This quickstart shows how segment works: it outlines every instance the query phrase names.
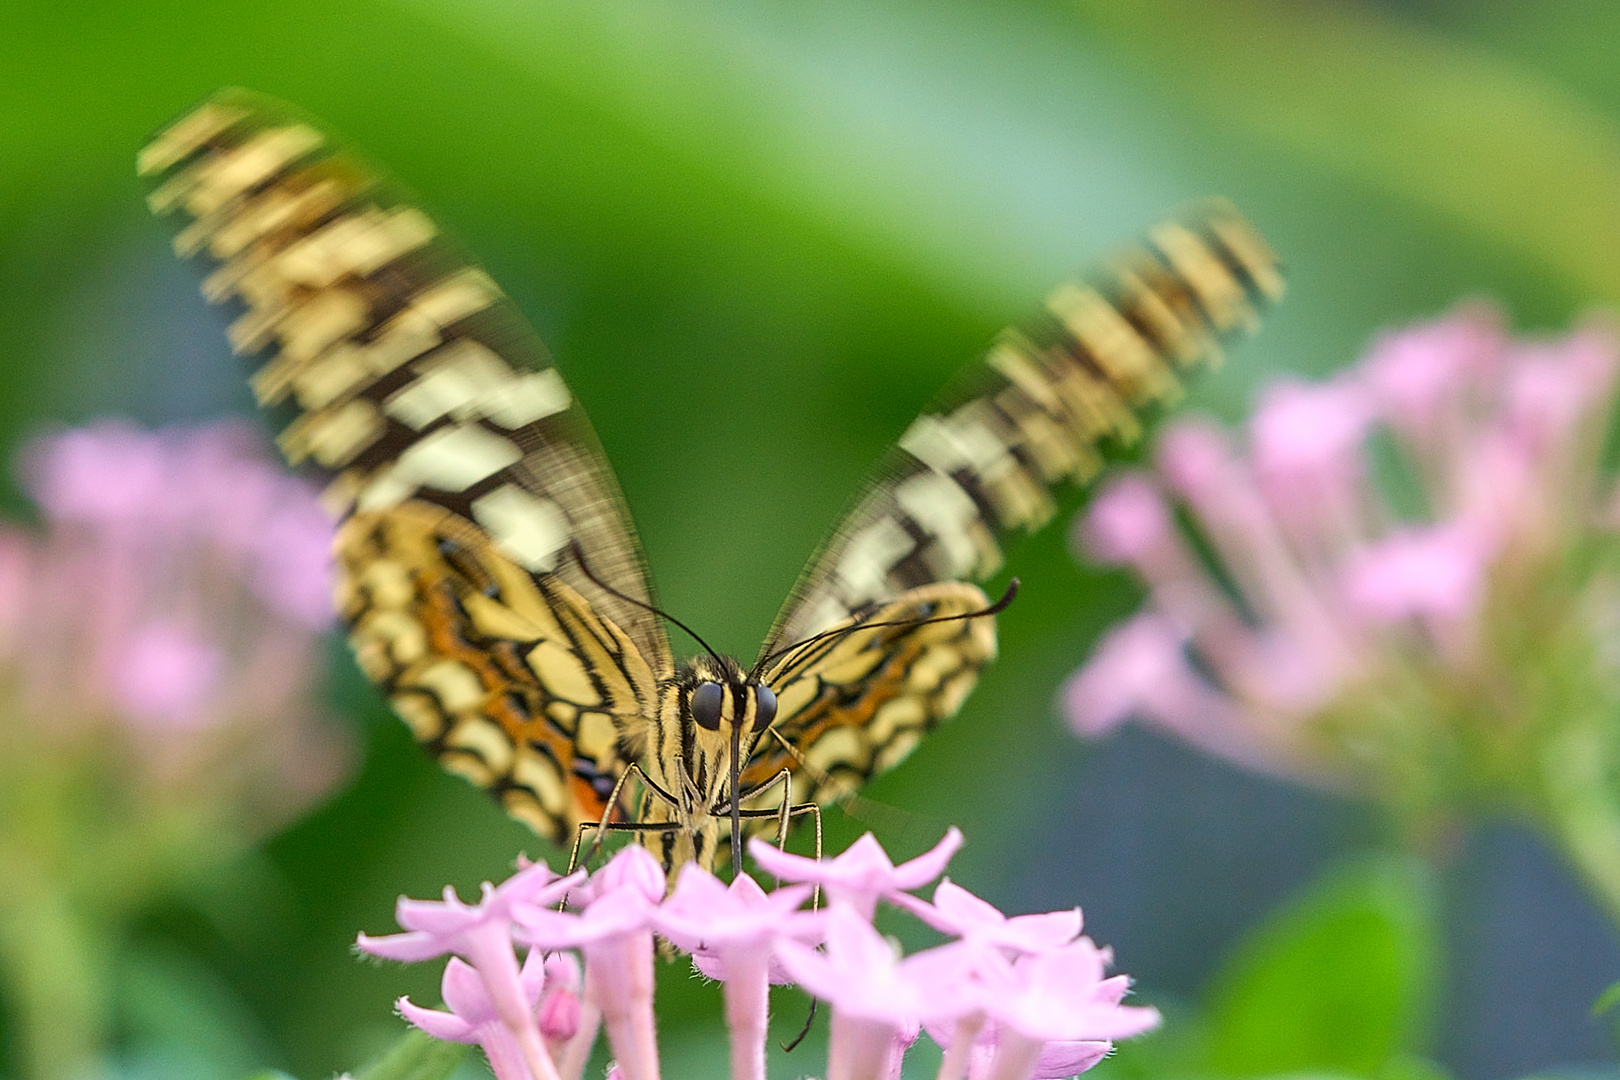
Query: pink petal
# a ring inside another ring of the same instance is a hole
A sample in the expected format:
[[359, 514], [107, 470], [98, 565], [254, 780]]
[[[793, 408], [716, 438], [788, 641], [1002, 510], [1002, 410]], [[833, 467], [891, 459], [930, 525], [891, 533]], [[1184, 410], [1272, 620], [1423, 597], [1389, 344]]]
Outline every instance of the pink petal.
[[1406, 618], [1427, 617], [1456, 622], [1472, 612], [1479, 600], [1486, 563], [1485, 545], [1475, 533], [1460, 526], [1408, 530], [1396, 533], [1358, 555], [1345, 570], [1345, 595], [1353, 610], [1375, 623], [1392, 623]]
[[401, 997], [396, 1002], [396, 1009], [410, 1023], [434, 1038], [468, 1044], [477, 1040], [477, 1026], [466, 1021], [452, 1013], [419, 1007], [411, 1003], [407, 997]]
[[1125, 474], [1108, 483], [1095, 497], [1075, 532], [1076, 546], [1097, 561], [1115, 564], [1133, 564], [1143, 560], [1163, 545], [1174, 530], [1169, 510], [1159, 489], [1141, 474]]
[[1286, 380], [1267, 387], [1249, 423], [1251, 451], [1257, 472], [1266, 478], [1300, 483], [1341, 482], [1358, 476], [1362, 473], [1361, 445], [1374, 418], [1372, 403], [1363, 385], [1349, 377], [1315, 384]]
[[1378, 340], [1362, 366], [1372, 390], [1392, 420], [1404, 431], [1419, 433], [1439, 422], [1443, 410], [1469, 381], [1483, 377], [1498, 365], [1504, 340], [1500, 317], [1494, 308], [1483, 305], [1465, 305], [1443, 319], [1388, 334]]

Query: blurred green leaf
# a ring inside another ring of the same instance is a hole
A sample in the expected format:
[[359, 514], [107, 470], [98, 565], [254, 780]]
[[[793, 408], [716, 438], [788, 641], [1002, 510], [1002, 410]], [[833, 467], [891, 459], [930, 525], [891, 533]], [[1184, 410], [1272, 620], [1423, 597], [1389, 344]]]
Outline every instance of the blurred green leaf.
[[1262, 925], [1238, 950], [1212, 990], [1210, 1062], [1219, 1071], [1249, 1075], [1314, 1070], [1345, 1070], [1363, 1074], [1416, 1075], [1397, 1068], [1396, 1056], [1412, 1050], [1422, 1030], [1431, 993], [1437, 953], [1432, 884], [1426, 870], [1414, 862], [1390, 858], [1339, 871]]
[[1620, 981], [1609, 987], [1594, 1003], [1591, 1010], [1594, 1016], [1599, 1016], [1607, 1012], [1620, 1002]]
[[467, 1055], [467, 1045], [436, 1040], [417, 1030], [411, 1029], [404, 1033], [393, 1046], [354, 1074], [355, 1080], [445, 1080], [453, 1074]]
[[140, 1075], [164, 1075], [175, 1077], [237, 1075], [273, 1057], [262, 1026], [228, 984], [196, 958], [175, 949], [149, 944], [125, 952], [119, 971], [118, 1000], [120, 1016], [133, 1048], [129, 1070]]

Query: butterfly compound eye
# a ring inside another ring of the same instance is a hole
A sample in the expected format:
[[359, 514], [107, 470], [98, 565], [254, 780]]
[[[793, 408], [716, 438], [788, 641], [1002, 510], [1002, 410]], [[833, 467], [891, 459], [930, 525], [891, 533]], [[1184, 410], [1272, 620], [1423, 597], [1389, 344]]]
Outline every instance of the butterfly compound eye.
[[718, 683], [706, 682], [695, 688], [690, 697], [690, 706], [693, 718], [697, 724], [708, 730], [718, 730], [724, 699], [724, 690]]
[[778, 707], [776, 695], [768, 686], [758, 685], [755, 689], [757, 705], [755, 727], [761, 730], [769, 726], [776, 716]]

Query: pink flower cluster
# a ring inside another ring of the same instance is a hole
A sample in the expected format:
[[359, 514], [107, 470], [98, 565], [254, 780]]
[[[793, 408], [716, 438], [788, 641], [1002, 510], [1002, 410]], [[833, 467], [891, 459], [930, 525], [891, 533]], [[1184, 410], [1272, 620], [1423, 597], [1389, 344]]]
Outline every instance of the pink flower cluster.
[[[940, 1080], [1021, 1080], [1070, 1077], [1102, 1060], [1116, 1039], [1143, 1033], [1159, 1024], [1156, 1009], [1122, 1005], [1129, 979], [1105, 974], [1112, 956], [1081, 935], [1080, 910], [1009, 918], [948, 880], [940, 883], [930, 904], [908, 893], [938, 878], [962, 840], [954, 828], [934, 850], [896, 867], [869, 833], [839, 857], [823, 861], [787, 854], [755, 839], [749, 849], [761, 868], [789, 883], [768, 893], [744, 873], [727, 885], [697, 866], [685, 866], [670, 894], [658, 863], [640, 846], [627, 846], [596, 874], [558, 877], [541, 864], [527, 865], [500, 886], [485, 885], [479, 904], [464, 904], [447, 888], [443, 902], [400, 900], [396, 917], [406, 933], [377, 938], [360, 935], [359, 948], [376, 956], [411, 962], [454, 953], [443, 975], [444, 1012], [399, 1000], [401, 1014], [431, 1036], [481, 1045], [498, 1080], [579, 1080], [599, 1030], [605, 1028], [621, 1080], [657, 1080], [659, 1068], [653, 1000], [655, 935], [690, 955], [700, 972], [723, 983], [734, 1080], [764, 1080], [769, 985], [796, 983], [832, 1007], [826, 1080], [898, 1080], [902, 1055], [924, 1030], [945, 1049]], [[899, 906], [955, 940], [904, 958], [871, 924], [879, 900]], [[828, 899], [825, 908], [804, 908], [818, 885]], [[520, 965], [514, 946], [528, 949]]]
[[[1364, 362], [1322, 383], [1284, 382], [1267, 389], [1246, 428], [1246, 446], [1211, 422], [1191, 420], [1167, 428], [1156, 449], [1156, 472], [1125, 475], [1100, 493], [1074, 535], [1092, 558], [1131, 567], [1151, 590], [1147, 609], [1110, 631], [1065, 688], [1066, 710], [1077, 732], [1095, 737], [1134, 715], [1151, 721], [1212, 752], [1258, 768], [1359, 785], [1413, 752], [1424, 728], [1455, 743], [1457, 731], [1493, 715], [1501, 734], [1529, 725], [1530, 696], [1518, 697], [1512, 680], [1566, 629], [1594, 647], [1605, 632], [1592, 613], [1614, 584], [1581, 554], [1620, 525], [1616, 488], [1600, 468], [1620, 354], [1613, 328], [1595, 322], [1558, 339], [1511, 338], [1493, 308], [1476, 304], [1380, 339]], [[1512, 627], [1537, 629], [1514, 642]]]
[[250, 427], [230, 422], [149, 432], [117, 421], [39, 438], [23, 456], [22, 480], [42, 511], [42, 530], [0, 526], [0, 678], [19, 701], [16, 726], [0, 729], [0, 743], [37, 768], [44, 755], [111, 755], [162, 789], [198, 796], [207, 788], [257, 801], [256, 818], [280, 820], [329, 788], [347, 766], [347, 742], [314, 701], [324, 631], [332, 622], [329, 579], [332, 525], [309, 486], [285, 475]]

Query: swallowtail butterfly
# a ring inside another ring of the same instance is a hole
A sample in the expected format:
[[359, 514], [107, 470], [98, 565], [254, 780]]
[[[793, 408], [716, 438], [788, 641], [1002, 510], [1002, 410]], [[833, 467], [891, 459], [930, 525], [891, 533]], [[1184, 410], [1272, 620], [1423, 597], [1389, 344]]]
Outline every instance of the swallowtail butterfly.
[[1217, 340], [1255, 328], [1258, 309], [1282, 293], [1275, 256], [1230, 205], [1212, 200], [1154, 229], [1145, 243], [1117, 254], [1095, 278], [1053, 291], [1037, 323], [1001, 334], [986, 355], [909, 427], [799, 578], [752, 666], [711, 654], [678, 664], [658, 615], [629, 513], [583, 411], [524, 319], [487, 274], [374, 170], [286, 105], [242, 90], [224, 90], [161, 132], [138, 155], [154, 213], [178, 218], [177, 253], [206, 262], [205, 297], [240, 309], [227, 334], [235, 352], [260, 356], [250, 380], [259, 402], [288, 414], [278, 441], [288, 460], [322, 476], [329, 508], [343, 521], [335, 543], [338, 599], [360, 665], [443, 765], [491, 791], [509, 813], [557, 842], [577, 838], [583, 823], [613, 821], [635, 829], [669, 868], [724, 859], [733, 827], [835, 799], [905, 758], [925, 732], [956, 712], [997, 645], [990, 602], [976, 585], [1003, 565], [998, 536], [1038, 529], [1054, 514], [1053, 487], [1094, 477], [1104, 449], [1138, 439], [1139, 411], [1177, 398], [1183, 373], [1218, 356]]

